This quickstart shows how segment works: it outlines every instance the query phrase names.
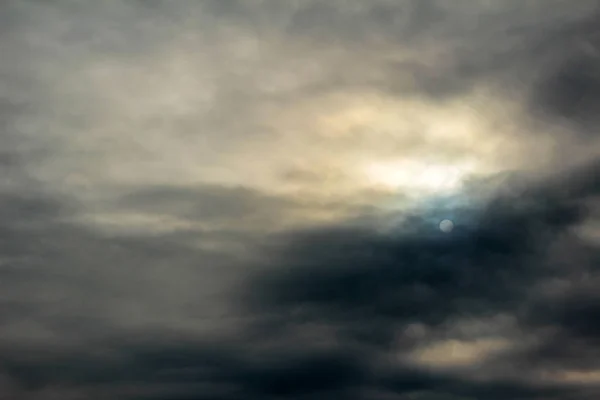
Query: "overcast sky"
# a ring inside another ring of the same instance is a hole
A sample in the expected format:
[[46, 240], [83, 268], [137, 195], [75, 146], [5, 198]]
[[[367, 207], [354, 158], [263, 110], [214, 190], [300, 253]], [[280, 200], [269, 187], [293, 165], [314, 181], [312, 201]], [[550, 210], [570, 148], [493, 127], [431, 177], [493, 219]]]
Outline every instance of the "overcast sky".
[[[590, 400], [600, 398], [600, 4], [597, 0], [298, 0], [62, 1], [5, 0], [0, 5], [0, 398], [20, 400], [265, 400], [270, 399], [429, 400]], [[455, 229], [443, 233], [437, 224], [452, 219]]]

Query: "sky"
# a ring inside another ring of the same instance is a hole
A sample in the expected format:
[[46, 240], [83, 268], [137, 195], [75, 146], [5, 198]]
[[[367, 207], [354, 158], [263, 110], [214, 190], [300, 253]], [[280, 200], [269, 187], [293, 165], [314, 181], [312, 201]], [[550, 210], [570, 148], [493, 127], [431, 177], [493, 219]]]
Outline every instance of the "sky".
[[[21, 400], [272, 400], [592, 400], [600, 397], [600, 137], [600, 3], [596, 0], [197, 0], [59, 1], [5, 0], [0, 7], [0, 398]], [[441, 232], [439, 222], [451, 219], [455, 229]]]

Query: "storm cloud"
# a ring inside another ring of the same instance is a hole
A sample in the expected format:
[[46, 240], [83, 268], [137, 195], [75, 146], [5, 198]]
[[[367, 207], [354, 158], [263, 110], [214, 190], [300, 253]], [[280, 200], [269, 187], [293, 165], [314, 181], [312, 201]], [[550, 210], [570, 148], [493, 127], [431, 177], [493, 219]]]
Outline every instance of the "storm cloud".
[[[409, 399], [413, 400], [520, 399], [592, 400], [600, 396], [600, 205], [598, 119], [600, 92], [600, 3], [591, 0], [487, 1], [304, 1], [238, 0], [94, 2], [13, 0], [0, 6], [0, 399], [189, 399]], [[452, 219], [455, 229], [446, 234], [437, 227], [443, 219]]]

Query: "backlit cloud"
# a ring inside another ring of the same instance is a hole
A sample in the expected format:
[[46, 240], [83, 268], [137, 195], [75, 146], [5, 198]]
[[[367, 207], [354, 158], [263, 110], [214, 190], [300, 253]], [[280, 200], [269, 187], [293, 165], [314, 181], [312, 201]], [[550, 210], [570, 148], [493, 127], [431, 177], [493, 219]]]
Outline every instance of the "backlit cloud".
[[[239, 0], [93, 2], [13, 0], [0, 4], [0, 218], [0, 397], [15, 399], [442, 399], [521, 399], [592, 400], [600, 395], [600, 327], [599, 266], [598, 101], [600, 97], [600, 36], [597, 0], [471, 1]], [[440, 232], [439, 223], [446, 218], [455, 223], [452, 232]]]

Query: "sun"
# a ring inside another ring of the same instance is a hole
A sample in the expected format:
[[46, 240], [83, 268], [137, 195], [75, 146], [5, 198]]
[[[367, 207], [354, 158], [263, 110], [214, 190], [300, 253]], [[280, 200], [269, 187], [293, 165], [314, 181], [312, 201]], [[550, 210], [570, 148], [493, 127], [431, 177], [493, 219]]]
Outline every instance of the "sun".
[[442, 164], [428, 163], [416, 160], [404, 160], [400, 161], [387, 163], [374, 163], [367, 166], [366, 171], [367, 178], [369, 182], [378, 186], [383, 186], [389, 189], [402, 189], [417, 195], [426, 194], [442, 194], [452, 192], [460, 189], [462, 184], [465, 179], [473, 170], [472, 166], [467, 164], [461, 165]]

